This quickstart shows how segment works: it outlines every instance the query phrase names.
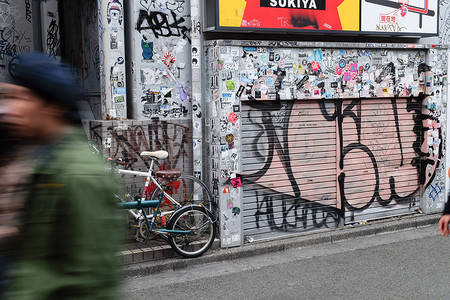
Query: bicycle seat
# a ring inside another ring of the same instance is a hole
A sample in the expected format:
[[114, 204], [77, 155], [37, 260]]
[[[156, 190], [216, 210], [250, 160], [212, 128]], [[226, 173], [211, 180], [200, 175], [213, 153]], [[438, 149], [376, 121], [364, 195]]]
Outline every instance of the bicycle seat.
[[158, 159], [164, 159], [168, 157], [168, 152], [163, 150], [158, 150], [160, 151], [144, 151], [139, 154], [142, 156], [149, 156], [154, 157]]
[[181, 175], [181, 171], [178, 169], [170, 169], [168, 170], [160, 170], [155, 172], [155, 175], [160, 178], [171, 180], [175, 180], [179, 178]]

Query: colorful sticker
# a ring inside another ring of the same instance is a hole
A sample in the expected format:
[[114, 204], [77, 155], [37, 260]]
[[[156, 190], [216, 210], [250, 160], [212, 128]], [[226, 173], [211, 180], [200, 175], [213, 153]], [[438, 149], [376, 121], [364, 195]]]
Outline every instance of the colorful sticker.
[[237, 121], [238, 117], [236, 113], [233, 112], [229, 114], [228, 119], [231, 123], [235, 123]]
[[234, 141], [234, 135], [232, 134], [227, 134], [225, 138], [226, 142], [229, 144], [233, 143]]
[[153, 42], [148, 42], [145, 35], [141, 41], [142, 55], [144, 60], [150, 60], [152, 59], [154, 54], [153, 50], [153, 46], [154, 46]]
[[226, 185], [223, 190], [223, 194], [230, 193], [230, 189], [228, 185]]
[[162, 62], [163, 60], [163, 63], [167, 65], [169, 67], [171, 67], [176, 60], [174, 56], [168, 52], [163, 56]]
[[241, 179], [241, 177], [235, 177], [237, 178], [233, 178], [232, 181], [232, 185], [234, 188], [238, 188], [242, 186]]

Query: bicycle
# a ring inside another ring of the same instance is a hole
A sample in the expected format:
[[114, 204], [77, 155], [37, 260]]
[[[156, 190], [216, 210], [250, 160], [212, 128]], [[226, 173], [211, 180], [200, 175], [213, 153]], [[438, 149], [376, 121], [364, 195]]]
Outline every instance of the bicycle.
[[[194, 176], [183, 174], [177, 169], [153, 171], [154, 164], [158, 164], [158, 159], [165, 159], [168, 155], [167, 151], [145, 151], [140, 154], [143, 157], [147, 156], [151, 159], [151, 163], [148, 172], [133, 171], [115, 168], [118, 173], [146, 177], [144, 189], [141, 198], [135, 199], [128, 195], [128, 199], [125, 199], [119, 195], [115, 196], [122, 202], [118, 205], [124, 209], [126, 208], [136, 223], [131, 226], [138, 229], [135, 236], [138, 241], [147, 241], [152, 238], [156, 234], [170, 243], [174, 251], [183, 256], [188, 257], [195, 257], [204, 253], [211, 246], [216, 234], [214, 225], [213, 225], [212, 240], [207, 240], [199, 250], [191, 252], [181, 249], [188, 247], [195, 239], [198, 248], [199, 240], [203, 237], [198, 237], [199, 233], [180, 233], [180, 231], [173, 232], [174, 227], [180, 226], [181, 218], [185, 220], [192, 219], [188, 214], [192, 215], [194, 211], [208, 215], [211, 221], [213, 218], [211, 211], [212, 203], [212, 197], [211, 193], [204, 183]], [[149, 186], [150, 181], [154, 184], [154, 188], [150, 198], [148, 196], [150, 191]], [[119, 160], [114, 160], [114, 164], [126, 165], [126, 163]], [[161, 208], [164, 204], [169, 209], [162, 212]], [[169, 174], [171, 176], [170, 180], [166, 178]], [[193, 239], [192, 235], [198, 236]], [[169, 217], [168, 223], [165, 219]], [[174, 206], [167, 205], [169, 203]], [[212, 224], [216, 222], [212, 220]], [[184, 243], [183, 247], [180, 246]]]

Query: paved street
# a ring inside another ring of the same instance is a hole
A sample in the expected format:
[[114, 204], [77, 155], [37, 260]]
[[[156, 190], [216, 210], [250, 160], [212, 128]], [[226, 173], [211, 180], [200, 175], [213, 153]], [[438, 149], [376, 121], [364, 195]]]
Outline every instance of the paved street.
[[303, 299], [450, 299], [450, 239], [439, 236], [435, 225], [372, 236], [367, 236], [339, 242], [294, 249], [282, 252], [267, 254], [254, 257], [208, 264], [175, 271], [170, 270], [151, 276], [125, 279], [123, 286], [124, 299]]

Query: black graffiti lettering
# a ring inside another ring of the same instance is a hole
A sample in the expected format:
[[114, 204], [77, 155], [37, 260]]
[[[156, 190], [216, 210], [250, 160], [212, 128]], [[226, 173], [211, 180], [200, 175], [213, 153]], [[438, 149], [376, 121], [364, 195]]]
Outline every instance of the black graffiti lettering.
[[[167, 14], [157, 11], [153, 11], [149, 13], [144, 10], [140, 10], [138, 20], [136, 26], [136, 30], [140, 32], [143, 30], [152, 30], [156, 38], [163, 37], [181, 37], [191, 42], [189, 35], [189, 30], [186, 26], [182, 25], [186, 20], [182, 17], [177, 19], [177, 15], [172, 11], [170, 16]], [[173, 21], [169, 21], [170, 17]]]
[[49, 54], [55, 56], [59, 54], [60, 45], [59, 32], [59, 27], [55, 19], [52, 19], [52, 20], [47, 30], [47, 48], [49, 52]]
[[[264, 195], [261, 201], [256, 193], [257, 207], [255, 214], [256, 226], [259, 229], [267, 224], [271, 230], [286, 231], [293, 228], [301, 227], [305, 229], [309, 226], [317, 228], [328, 228], [330, 223], [337, 226], [340, 220], [339, 211], [335, 208], [329, 207], [319, 204], [310, 202], [303, 199], [292, 199], [288, 200], [282, 199], [278, 196]], [[287, 205], [288, 201], [293, 202], [293, 204]], [[281, 201], [281, 207], [279, 204]]]
[[16, 44], [12, 44], [5, 39], [4, 37], [3, 30], [0, 30], [0, 59], [4, 59], [6, 55], [11, 57], [15, 56], [18, 51], [17, 52], [17, 48]]
[[1, 35], [3, 40], [9, 41], [14, 44], [20, 44], [23, 40], [28, 41], [25, 37], [26, 32], [24, 31], [19, 31], [14, 27], [8, 28], [10, 27], [6, 27], [1, 30], [2, 31]]
[[32, 14], [30, 0], [25, 0], [26, 10], [26, 20], [30, 23], [32, 23]]

